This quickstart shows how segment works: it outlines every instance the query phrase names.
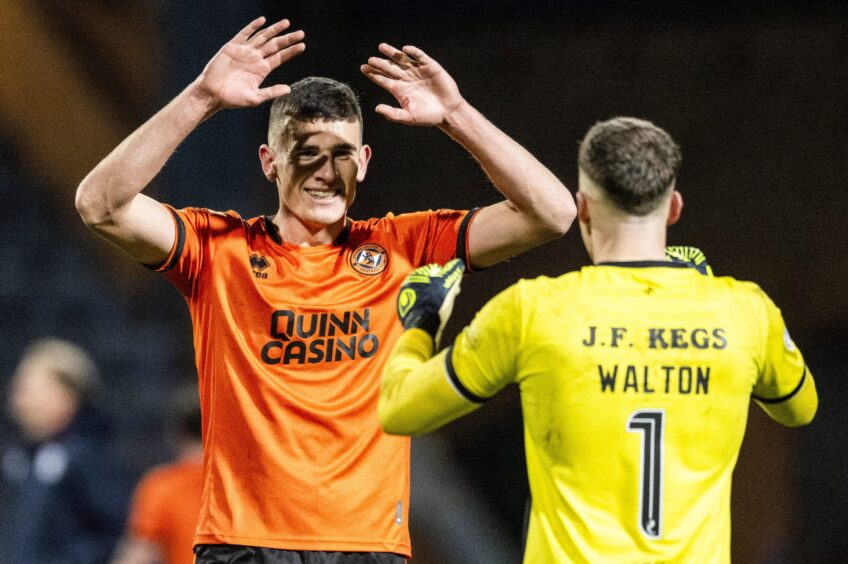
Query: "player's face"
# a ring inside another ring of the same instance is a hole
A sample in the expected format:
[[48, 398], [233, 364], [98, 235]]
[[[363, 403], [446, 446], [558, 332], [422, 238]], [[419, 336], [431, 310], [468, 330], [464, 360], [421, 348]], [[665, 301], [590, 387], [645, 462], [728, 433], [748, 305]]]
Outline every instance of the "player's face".
[[283, 213], [293, 215], [309, 227], [321, 228], [344, 223], [347, 211], [355, 198], [357, 182], [364, 180], [371, 149], [361, 143], [361, 125], [355, 121], [333, 121], [320, 120], [313, 122], [292, 121], [274, 153], [273, 165]]

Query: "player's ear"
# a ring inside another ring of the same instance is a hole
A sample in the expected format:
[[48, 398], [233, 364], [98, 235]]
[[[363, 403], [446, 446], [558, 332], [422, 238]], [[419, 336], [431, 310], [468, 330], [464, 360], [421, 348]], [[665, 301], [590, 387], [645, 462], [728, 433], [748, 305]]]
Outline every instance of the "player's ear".
[[277, 177], [277, 173], [275, 163], [275, 154], [272, 148], [266, 144], [262, 144], [259, 149], [259, 157], [261, 164], [263, 173], [268, 180], [274, 182]]
[[679, 219], [681, 215], [683, 206], [683, 199], [681, 193], [673, 189], [671, 196], [668, 215], [666, 223], [669, 226], [675, 224]]
[[577, 215], [578, 219], [581, 224], [590, 225], [591, 221], [590, 222], [589, 205], [588, 200], [583, 193], [578, 190], [576, 193]]
[[359, 152], [359, 168], [357, 172], [356, 180], [359, 182], [363, 181], [366, 175], [367, 169], [368, 164], [372, 155], [372, 151], [369, 145], [363, 145]]

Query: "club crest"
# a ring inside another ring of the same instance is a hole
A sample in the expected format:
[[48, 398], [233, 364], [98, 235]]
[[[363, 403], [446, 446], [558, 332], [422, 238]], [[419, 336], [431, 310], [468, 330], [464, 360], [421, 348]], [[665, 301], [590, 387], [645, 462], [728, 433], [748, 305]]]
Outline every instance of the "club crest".
[[352, 253], [350, 257], [350, 264], [353, 269], [362, 274], [369, 275], [375, 275], [384, 271], [388, 263], [388, 256], [386, 250], [380, 246], [372, 243], [367, 243], [356, 248]]

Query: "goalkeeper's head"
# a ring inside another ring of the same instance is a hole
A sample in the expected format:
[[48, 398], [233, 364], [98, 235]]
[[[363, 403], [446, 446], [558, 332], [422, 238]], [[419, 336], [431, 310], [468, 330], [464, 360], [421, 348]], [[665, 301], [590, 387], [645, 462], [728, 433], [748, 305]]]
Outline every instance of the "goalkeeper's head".
[[680, 148], [666, 131], [647, 121], [629, 117], [617, 117], [597, 124], [590, 129], [580, 144], [578, 158], [579, 170], [578, 211], [583, 237], [590, 255], [594, 259], [592, 230], [601, 228], [610, 238], [626, 229], [631, 237], [637, 235], [634, 229], [640, 230], [638, 235], [650, 237], [649, 232], [661, 232], [664, 241], [665, 227], [677, 221], [682, 207], [682, 198], [675, 188], [675, 182], [682, 160]]

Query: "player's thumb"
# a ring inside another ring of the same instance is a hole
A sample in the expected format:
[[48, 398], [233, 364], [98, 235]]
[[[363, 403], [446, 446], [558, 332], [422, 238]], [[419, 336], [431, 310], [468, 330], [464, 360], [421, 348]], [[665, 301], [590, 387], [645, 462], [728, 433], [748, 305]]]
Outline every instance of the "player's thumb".
[[287, 85], [278, 84], [264, 88], [259, 90], [260, 99], [257, 105], [277, 98], [289, 94], [292, 89]]
[[376, 112], [390, 121], [398, 123], [410, 123], [410, 118], [409, 113], [405, 110], [401, 108], [397, 108], [384, 104], [379, 104], [375, 109]]
[[460, 293], [462, 276], [465, 269], [464, 261], [458, 259], [454, 259], [446, 265], [444, 273], [444, 284], [448, 291], [444, 298], [441, 306], [438, 311], [439, 319], [439, 327], [435, 336], [434, 340], [437, 347], [439, 345], [443, 331], [452, 313], [456, 297]]

